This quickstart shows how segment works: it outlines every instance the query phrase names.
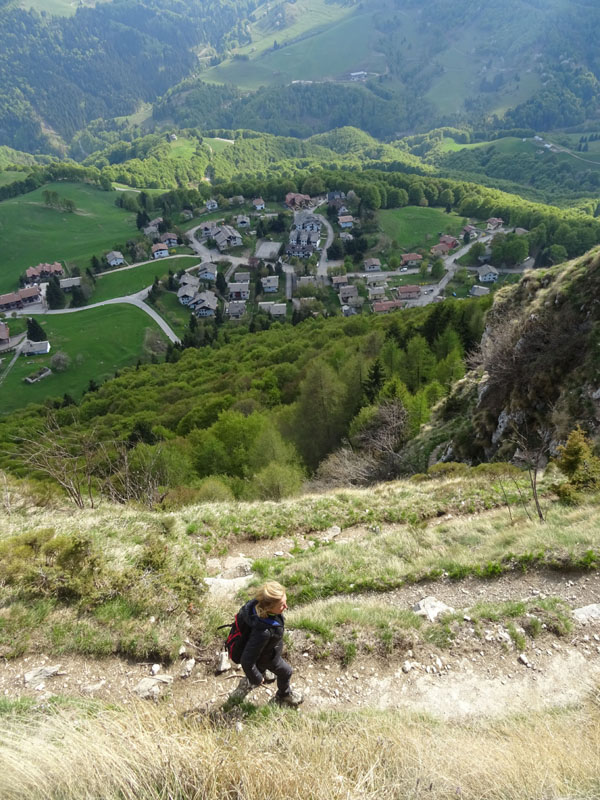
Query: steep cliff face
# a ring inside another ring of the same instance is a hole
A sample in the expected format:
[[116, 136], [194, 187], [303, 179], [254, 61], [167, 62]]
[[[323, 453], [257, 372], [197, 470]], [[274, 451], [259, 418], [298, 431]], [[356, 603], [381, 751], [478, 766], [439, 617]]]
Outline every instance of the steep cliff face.
[[579, 423], [594, 438], [600, 438], [600, 250], [596, 249], [580, 259], [550, 269], [527, 272], [519, 284], [499, 293], [488, 315], [486, 330], [471, 375], [455, 389], [439, 413], [447, 420], [457, 413], [470, 416], [470, 423], [460, 435], [454, 436], [444, 458], [480, 461], [511, 457], [515, 449], [515, 433], [531, 438], [547, 437], [551, 451]]

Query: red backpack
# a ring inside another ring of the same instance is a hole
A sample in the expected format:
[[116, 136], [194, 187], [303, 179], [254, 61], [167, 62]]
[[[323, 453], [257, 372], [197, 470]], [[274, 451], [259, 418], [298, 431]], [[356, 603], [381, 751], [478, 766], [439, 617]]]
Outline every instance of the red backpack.
[[240, 613], [236, 614], [233, 622], [230, 626], [226, 625], [219, 627], [224, 628], [230, 627], [230, 631], [225, 641], [225, 648], [231, 661], [237, 664], [241, 662], [242, 654], [249, 637], [251, 629], [240, 618]]

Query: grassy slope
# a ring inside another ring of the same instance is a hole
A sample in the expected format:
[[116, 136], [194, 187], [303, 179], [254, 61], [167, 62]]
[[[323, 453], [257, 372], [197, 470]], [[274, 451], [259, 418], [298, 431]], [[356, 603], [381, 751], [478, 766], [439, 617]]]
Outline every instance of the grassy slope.
[[196, 255], [183, 258], [169, 258], [159, 259], [153, 262], [129, 269], [121, 270], [97, 276], [95, 287], [89, 302], [94, 303], [114, 298], [133, 294], [151, 285], [157, 276], [160, 280], [167, 277], [169, 269], [175, 272], [200, 263], [200, 259]]
[[[47, 397], [62, 396], [66, 391], [78, 400], [91, 378], [99, 382], [113, 376], [116, 370], [135, 363], [144, 353], [147, 329], [154, 331], [163, 339], [163, 335], [149, 316], [139, 309], [123, 304], [68, 314], [36, 317], [48, 335], [52, 348], [50, 355], [33, 357], [20, 357], [0, 387], [0, 406], [4, 414], [33, 402], [42, 402]], [[36, 371], [39, 367], [48, 365], [53, 354], [59, 351], [66, 352], [72, 361], [64, 373], [55, 373], [36, 384], [28, 385], [23, 382], [24, 378]]]
[[429, 248], [438, 242], [438, 233], [442, 231], [457, 235], [463, 227], [463, 218], [453, 214], [447, 214], [441, 209], [431, 208], [405, 207], [400, 209], [391, 209], [380, 211], [378, 215], [379, 224], [386, 236], [397, 241], [400, 247], [410, 250], [417, 247]]
[[[64, 261], [86, 268], [92, 255], [99, 255], [136, 234], [134, 215], [115, 206], [116, 193], [104, 192], [85, 184], [57, 182], [27, 194], [0, 203], [0, 228], [2, 232], [3, 256], [0, 272], [0, 292], [7, 292], [15, 289], [18, 284], [18, 277], [28, 267], [43, 262]], [[41, 194], [46, 189], [57, 191], [60, 197], [72, 199], [76, 203], [77, 211], [71, 214], [45, 207]]]

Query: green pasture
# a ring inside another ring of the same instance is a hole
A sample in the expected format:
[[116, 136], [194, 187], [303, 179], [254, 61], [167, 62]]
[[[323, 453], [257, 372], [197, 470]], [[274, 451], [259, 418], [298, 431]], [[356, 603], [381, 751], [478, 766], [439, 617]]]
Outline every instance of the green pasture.
[[203, 143], [208, 145], [213, 152], [214, 153], [219, 153], [225, 151], [235, 143], [221, 138], [209, 138], [203, 137]]
[[[147, 355], [147, 331], [151, 332], [153, 338], [159, 337], [161, 341], [166, 341], [164, 335], [153, 320], [140, 309], [127, 305], [113, 305], [100, 308], [56, 315], [43, 315], [35, 317], [46, 332], [52, 348], [49, 355], [30, 357], [20, 356], [0, 387], [0, 413], [7, 413], [25, 406], [30, 402], [39, 403], [50, 397], [56, 397], [68, 393], [78, 400], [92, 378], [99, 383], [114, 375], [115, 371], [132, 364]], [[65, 372], [53, 374], [38, 383], [30, 385], [24, 383], [24, 378], [43, 366], [49, 366], [52, 355], [59, 351], [66, 353], [72, 361]], [[6, 360], [0, 369], [5, 368]]]
[[[88, 184], [63, 182], [48, 183], [36, 191], [0, 202], [0, 236], [3, 246], [3, 257], [0, 269], [0, 292], [9, 292], [18, 286], [18, 277], [30, 266], [34, 266], [41, 262], [57, 261], [86, 268], [92, 255], [100, 255], [137, 234], [135, 215], [115, 206], [116, 193], [102, 191]], [[44, 189], [56, 191], [60, 197], [74, 200], [77, 210], [73, 213], [65, 213], [45, 206], [42, 196]]]
[[[215, 83], [233, 83], [243, 90], [256, 90], [262, 85], [299, 80], [320, 80], [324, 78], [338, 78], [345, 73], [362, 69], [384, 71], [384, 57], [374, 53], [373, 46], [375, 33], [371, 14], [363, 13], [348, 17], [317, 33], [310, 35], [298, 42], [259, 54], [248, 61], [229, 60], [202, 73], [203, 80]], [[287, 38], [279, 33], [272, 37], [284, 43]]]
[[439, 232], [448, 233], [458, 236], [464, 224], [464, 218], [453, 213], [447, 214], [441, 209], [435, 208], [409, 206], [399, 209], [389, 209], [378, 212], [379, 227], [388, 238], [397, 242], [400, 247], [406, 250], [421, 248], [429, 249], [439, 241]]
[[165, 258], [126, 269], [113, 271], [96, 276], [96, 282], [93, 294], [88, 301], [91, 304], [136, 293], [147, 287], [151, 286], [156, 276], [160, 280], [167, 279], [169, 268], [175, 273], [181, 269], [185, 269], [201, 262], [197, 256], [186, 256], [177, 258]]
[[192, 312], [180, 303], [175, 292], [161, 291], [157, 300], [153, 307], [169, 325], [178, 337], [181, 339], [188, 328], [189, 319]]
[[22, 0], [19, 5], [25, 9], [34, 9], [40, 12], [44, 11], [51, 15], [62, 16], [70, 16], [74, 15], [78, 7], [93, 7], [99, 2], [110, 2], [110, 0]]
[[197, 146], [197, 140], [193, 140], [180, 136], [179, 136], [177, 140], [170, 142], [171, 152], [169, 157], [173, 159], [188, 160], [195, 154]]

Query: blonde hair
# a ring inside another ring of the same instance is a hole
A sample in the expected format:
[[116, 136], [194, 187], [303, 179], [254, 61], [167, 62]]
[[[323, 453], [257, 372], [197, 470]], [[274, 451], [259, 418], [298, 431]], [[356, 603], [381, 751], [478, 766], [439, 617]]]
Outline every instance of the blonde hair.
[[257, 602], [256, 609], [258, 616], [263, 618], [267, 616], [272, 608], [280, 602], [286, 593], [285, 587], [274, 581], [270, 581], [257, 588], [254, 594], [254, 598]]

